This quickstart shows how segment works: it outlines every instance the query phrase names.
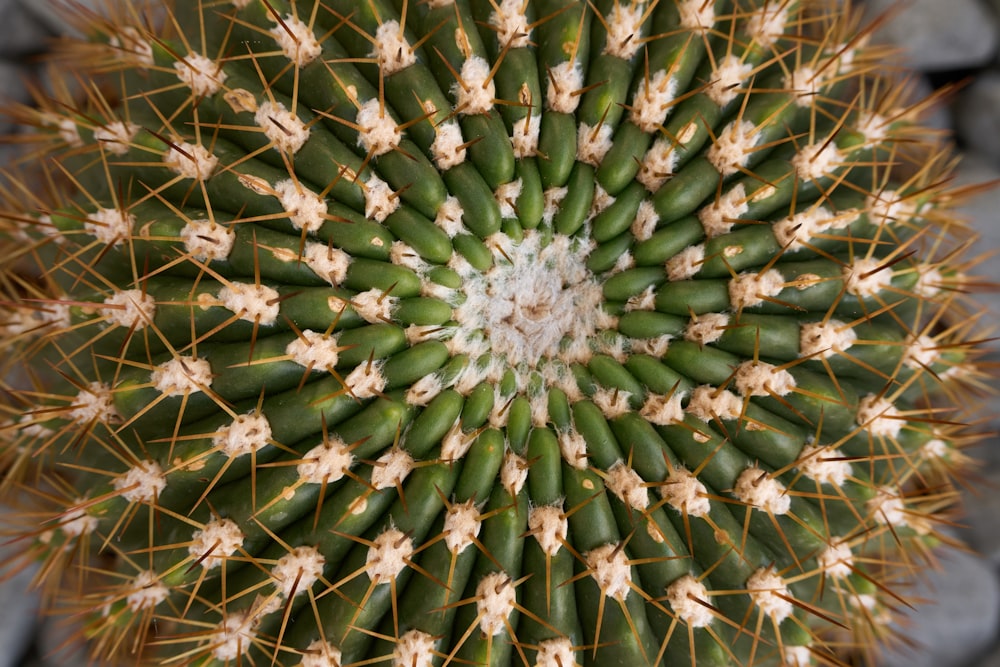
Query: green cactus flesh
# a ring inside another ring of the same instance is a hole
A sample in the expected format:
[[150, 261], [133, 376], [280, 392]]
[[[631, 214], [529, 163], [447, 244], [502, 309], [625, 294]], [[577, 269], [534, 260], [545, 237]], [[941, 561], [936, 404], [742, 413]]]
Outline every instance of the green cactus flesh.
[[960, 193], [946, 188], [949, 154], [916, 126], [905, 100], [849, 8], [802, 0], [300, 0], [178, 0], [148, 11], [130, 3], [87, 21], [88, 39], [66, 46], [53, 93], [15, 114], [38, 129], [22, 175], [3, 184], [6, 486], [27, 507], [21, 540], [56, 608], [81, 617], [99, 659], [202, 665], [791, 665], [832, 664], [888, 632], [886, 614], [905, 603], [903, 581], [924, 565], [954, 495], [951, 479], [973, 434], [969, 397], [977, 395], [975, 309], [967, 303], [971, 238], [947, 209]]

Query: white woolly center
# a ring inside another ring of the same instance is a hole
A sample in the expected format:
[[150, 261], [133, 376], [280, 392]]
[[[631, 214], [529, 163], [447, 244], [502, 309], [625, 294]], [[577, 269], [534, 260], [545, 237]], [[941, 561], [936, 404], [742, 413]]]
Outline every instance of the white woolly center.
[[228, 662], [235, 660], [248, 651], [256, 638], [256, 634], [253, 629], [254, 618], [246, 612], [237, 612], [226, 616], [209, 638], [209, 644], [212, 648], [212, 654], [217, 660]]
[[667, 70], [658, 70], [648, 80], [644, 78], [641, 82], [633, 101], [633, 107], [630, 112], [630, 120], [645, 133], [655, 133], [663, 123], [674, 100], [676, 89], [676, 82]]
[[904, 501], [898, 490], [891, 487], [880, 487], [877, 491], [875, 496], [867, 502], [866, 508], [872, 517], [880, 524], [888, 524], [894, 526], [904, 526], [909, 523]]
[[785, 646], [783, 653], [783, 664], [789, 667], [811, 667], [815, 662], [812, 657], [812, 653], [808, 646]]
[[703, 244], [689, 246], [673, 256], [667, 261], [665, 266], [669, 280], [675, 282], [690, 279], [700, 271], [701, 267], [705, 260], [705, 249]]
[[135, 60], [136, 64], [141, 67], [148, 67], [154, 65], [153, 49], [148, 40], [144, 38], [138, 30], [131, 26], [125, 26], [117, 29], [117, 34], [110, 36], [109, 45], [119, 49]]
[[117, 245], [132, 235], [132, 228], [135, 224], [135, 216], [130, 213], [126, 213], [115, 208], [103, 208], [87, 216], [83, 224], [84, 230], [99, 241], [108, 245]]
[[173, 68], [178, 78], [190, 88], [195, 97], [207, 97], [216, 93], [223, 85], [227, 77], [226, 73], [222, 69], [222, 65], [198, 53], [190, 53], [187, 57], [173, 64]]
[[771, 46], [783, 36], [788, 16], [787, 3], [781, 2], [770, 2], [750, 16], [746, 23], [746, 31], [757, 44], [765, 49]]
[[[729, 55], [722, 59], [715, 68], [712, 79], [705, 90], [706, 95], [719, 107], [726, 106], [740, 95], [740, 86], [751, 74], [753, 70], [752, 65], [742, 62], [738, 56]], [[692, 0], [696, 2], [704, 2], [704, 0]], [[712, 7], [711, 3], [705, 3]]]
[[444, 528], [445, 542], [447, 547], [452, 554], [457, 555], [464, 551], [468, 546], [472, 545], [479, 534], [481, 529], [480, 513], [472, 499], [460, 504], [455, 504], [448, 508], [445, 518]]
[[506, 629], [509, 616], [514, 609], [516, 602], [516, 590], [510, 578], [504, 572], [494, 572], [483, 577], [477, 586], [476, 594], [477, 602], [477, 609], [480, 619], [480, 629], [488, 636], [496, 636]]
[[368, 55], [377, 57], [381, 70], [386, 78], [416, 62], [416, 56], [406, 39], [399, 23], [394, 20], [387, 20], [377, 28], [374, 41], [375, 45], [374, 50]]
[[801, 250], [816, 236], [832, 226], [835, 220], [834, 216], [824, 207], [817, 207], [804, 210], [774, 223], [772, 229], [779, 244], [789, 251]]
[[549, 70], [549, 82], [546, 92], [546, 105], [552, 111], [560, 113], [574, 114], [579, 104], [581, 96], [575, 93], [584, 87], [584, 73], [581, 64], [575, 60], [560, 63]]
[[704, 32], [711, 28], [714, 24], [716, 19], [714, 8], [714, 2], [711, 0], [678, 0], [677, 7], [680, 17], [680, 23], [683, 28], [692, 31]]
[[630, 589], [631, 579], [631, 571], [625, 551], [616, 544], [607, 544], [596, 548], [584, 555], [584, 560], [591, 573], [603, 594], [620, 601], [624, 601]]
[[359, 127], [358, 135], [358, 144], [364, 148], [370, 156], [379, 156], [396, 148], [402, 137], [400, 128], [387, 112], [383, 104], [377, 99], [372, 98], [364, 103], [357, 112], [356, 122]]
[[147, 460], [139, 463], [114, 479], [113, 485], [121, 497], [131, 503], [153, 503], [166, 487], [167, 481], [160, 465], [156, 461]]
[[336, 482], [345, 476], [353, 463], [354, 459], [349, 447], [341, 440], [335, 436], [330, 436], [322, 443], [314, 447], [305, 454], [301, 463], [297, 464], [297, 472], [301, 481], [307, 483], [318, 484]]
[[[547, 246], [539, 233], [528, 233], [520, 244], [509, 243], [503, 248], [504, 260], [499, 260], [484, 274], [474, 273], [463, 286], [467, 301], [455, 310], [455, 320], [467, 331], [482, 331], [487, 336], [492, 353], [504, 358], [509, 365], [533, 367], [545, 358], [561, 357], [560, 345], [567, 336], [585, 343], [597, 331], [604, 320], [600, 305], [603, 301], [602, 289], [585, 265], [590, 246], [583, 240], [556, 235]], [[474, 342], [457, 340], [453, 345], [455, 353], [477, 353]]]
[[494, 197], [500, 207], [501, 218], [517, 218], [517, 211], [516, 207], [518, 198], [523, 188], [523, 183], [522, 179], [517, 179], [500, 185], [494, 193]]
[[902, 418], [902, 414], [890, 400], [871, 394], [860, 399], [858, 407], [856, 422], [874, 436], [893, 439], [898, 436], [905, 422]]
[[127, 153], [131, 142], [141, 129], [137, 124], [120, 121], [115, 121], [104, 126], [96, 128], [93, 133], [94, 140], [98, 142], [104, 150], [116, 155], [123, 155]]
[[668, 478], [659, 486], [660, 494], [666, 502], [679, 511], [690, 516], [701, 517], [705, 516], [710, 510], [710, 504], [704, 484], [692, 473], [684, 468], [671, 468]]
[[456, 100], [456, 108], [459, 113], [466, 115], [483, 114], [493, 109], [493, 101], [496, 95], [495, 86], [491, 77], [491, 71], [490, 64], [483, 58], [479, 56], [473, 56], [468, 58], [463, 62], [458, 82], [451, 87]]
[[[76, 537], [94, 532], [99, 527], [99, 520], [95, 517], [89, 515], [83, 510], [69, 509], [59, 521], [59, 527], [66, 537], [71, 539]], [[76, 502], [85, 502], [81, 500]]]
[[780, 623], [793, 613], [794, 605], [788, 600], [791, 596], [781, 577], [770, 568], [760, 568], [751, 575], [746, 582], [747, 590], [755, 604], [763, 613], [772, 618], [775, 623]]
[[648, 394], [643, 406], [640, 411], [640, 415], [651, 423], [658, 425], [669, 425], [683, 420], [682, 396], [678, 391], [671, 395]]
[[515, 157], [519, 159], [536, 155], [537, 151], [540, 133], [541, 115], [528, 115], [523, 119], [515, 122], [512, 127], [511, 141]]
[[283, 104], [266, 101], [257, 108], [255, 115], [255, 123], [263, 130], [265, 135], [275, 148], [286, 154], [295, 154], [303, 146], [310, 136], [310, 130], [299, 117], [287, 109]]
[[279, 294], [276, 289], [263, 285], [257, 285], [245, 283], [231, 282], [219, 290], [218, 298], [222, 306], [236, 314], [240, 319], [265, 325], [273, 325], [277, 320], [280, 307]]
[[497, 41], [501, 47], [518, 48], [528, 47], [531, 30], [528, 24], [524, 11], [527, 4], [524, 0], [501, 0], [500, 5], [493, 4], [496, 9], [490, 16], [490, 24], [495, 28]]
[[192, 220], [187, 222], [185, 226], [180, 233], [180, 239], [184, 242], [185, 249], [193, 258], [201, 262], [226, 259], [231, 252], [235, 241], [236, 235], [232, 228], [207, 220]]
[[243, 545], [244, 535], [238, 525], [231, 519], [215, 519], [193, 534], [188, 550], [191, 557], [200, 562], [201, 567], [207, 570], [220, 566]]
[[505, 453], [504, 460], [500, 472], [500, 478], [501, 484], [508, 492], [511, 496], [515, 496], [519, 493], [526, 482], [530, 465], [527, 460], [511, 451]]
[[729, 232], [733, 226], [749, 209], [749, 203], [743, 183], [738, 183], [715, 201], [699, 210], [697, 216], [703, 227], [708, 238], [713, 238]]
[[926, 335], [921, 335], [916, 337], [908, 337], [904, 352], [904, 363], [908, 366], [915, 369], [929, 368], [934, 364], [940, 360], [940, 351], [938, 343], [932, 338]]
[[404, 634], [396, 643], [392, 656], [392, 667], [433, 667], [436, 640], [428, 633], [413, 629]]
[[634, 2], [627, 5], [623, 2], [616, 2], [609, 16], [605, 17], [604, 24], [607, 28], [607, 40], [603, 53], [627, 60], [631, 59], [642, 45], [642, 37], [641, 30], [646, 7], [644, 2]]
[[821, 74], [809, 66], [801, 65], [786, 76], [783, 83], [785, 89], [795, 94], [795, 102], [798, 107], [809, 108], [815, 101], [815, 96], [820, 92], [822, 81]]
[[291, 14], [287, 14], [280, 24], [270, 30], [272, 36], [278, 44], [285, 56], [300, 68], [315, 60], [322, 53], [322, 48], [317, 38], [308, 25]]
[[131, 289], [117, 292], [104, 300], [104, 306], [99, 310], [107, 323], [119, 326], [139, 330], [151, 324], [156, 312], [156, 304], [153, 297], [139, 289]]
[[176, 357], [155, 367], [151, 374], [150, 380], [154, 387], [165, 396], [178, 396], [201, 391], [212, 384], [212, 370], [210, 362], [206, 359], [200, 359], [192, 357]]
[[303, 330], [296, 339], [287, 345], [285, 351], [295, 363], [311, 369], [332, 370], [337, 364], [340, 348], [335, 337], [327, 336], [322, 333], [309, 330]]
[[128, 585], [128, 592], [126, 598], [127, 606], [133, 611], [153, 608], [169, 596], [169, 589], [160, 582], [155, 572], [148, 569], [139, 573]]
[[415, 462], [411, 455], [403, 449], [393, 448], [381, 456], [372, 467], [371, 484], [377, 490], [400, 486], [414, 468]]
[[789, 511], [791, 499], [783, 485], [764, 470], [756, 467], [749, 467], [742, 472], [737, 479], [733, 492], [736, 497], [743, 503], [756, 509], [763, 510], [776, 515], [783, 515]]
[[820, 447], [813, 445], [806, 445], [803, 449], [798, 460], [795, 464], [804, 475], [822, 484], [829, 484], [839, 488], [845, 483], [852, 473], [851, 463], [844, 460], [836, 460], [835, 450], [828, 447]]
[[476, 432], [472, 431], [467, 433], [463, 431], [460, 420], [456, 420], [442, 439], [441, 444], [441, 459], [447, 461], [457, 461], [462, 459], [468, 452], [477, 436]]
[[588, 462], [588, 458], [586, 442], [583, 436], [578, 432], [572, 431], [558, 433], [558, 440], [562, 457], [568, 464], [577, 469], [586, 469]]
[[397, 577], [407, 565], [407, 560], [412, 556], [414, 549], [411, 539], [401, 531], [395, 528], [389, 528], [379, 535], [374, 541], [368, 552], [366, 560], [365, 571], [371, 581], [376, 585], [387, 583]]
[[565, 542], [568, 534], [568, 522], [560, 506], [554, 505], [535, 506], [530, 510], [528, 518], [529, 532], [536, 540], [544, 552], [550, 556], [555, 555]]
[[645, 510], [649, 504], [649, 498], [643, 481], [637, 472], [622, 461], [618, 461], [608, 470], [605, 479], [605, 484], [622, 502], [639, 511]]
[[749, 272], [740, 274], [729, 281], [728, 290], [731, 303], [734, 308], [739, 309], [761, 305], [767, 298], [777, 296], [785, 287], [785, 279], [777, 269], [771, 269], [763, 273], [757, 273]]
[[230, 458], [234, 458], [256, 452], [268, 445], [272, 434], [270, 425], [267, 419], [261, 414], [251, 413], [237, 416], [231, 425], [219, 429], [213, 437], [213, 445]]
[[286, 179], [274, 185], [274, 191], [295, 229], [315, 232], [323, 225], [327, 212], [326, 202], [320, 197], [300, 184], [290, 179]]
[[800, 330], [800, 357], [825, 358], [839, 354], [853, 345], [857, 339], [855, 331], [842, 321], [832, 319], [825, 322], [802, 323]]
[[721, 131], [706, 153], [707, 160], [724, 176], [729, 176], [735, 173], [745, 166], [759, 138], [759, 134], [756, 127], [751, 121], [732, 121]]
[[169, 169], [183, 178], [201, 181], [207, 180], [214, 172], [218, 164], [218, 158], [201, 145], [176, 142], [163, 157], [163, 162]]
[[351, 300], [351, 304], [360, 317], [370, 323], [391, 322], [392, 312], [399, 298], [388, 295], [381, 290], [374, 288], [357, 294]]
[[684, 575], [672, 582], [666, 589], [666, 596], [671, 608], [680, 620], [693, 628], [705, 627], [711, 624], [714, 617], [712, 611], [708, 606], [708, 592], [706, 587], [692, 575]]
[[647, 200], [642, 200], [630, 229], [637, 241], [644, 241], [651, 238], [659, 221], [659, 217], [651, 201]]
[[306, 591], [322, 576], [325, 559], [316, 547], [302, 546], [296, 548], [278, 560], [271, 571], [271, 576], [283, 597], [288, 598], [293, 592], [297, 595]]

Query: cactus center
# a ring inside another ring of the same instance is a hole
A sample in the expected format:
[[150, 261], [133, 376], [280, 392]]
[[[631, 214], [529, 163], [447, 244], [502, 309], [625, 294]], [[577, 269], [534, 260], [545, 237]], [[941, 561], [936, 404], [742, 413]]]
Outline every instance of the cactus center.
[[600, 285], [584, 263], [592, 245], [586, 239], [556, 235], [550, 241], [536, 232], [528, 232], [520, 243], [503, 236], [497, 243], [497, 260], [487, 272], [472, 274], [464, 286], [467, 301], [455, 314], [466, 335], [480, 330], [494, 356], [501, 357], [510, 365], [520, 369], [535, 368], [544, 360], [578, 361], [589, 348], [588, 343], [605, 319], [601, 307], [603, 297]]

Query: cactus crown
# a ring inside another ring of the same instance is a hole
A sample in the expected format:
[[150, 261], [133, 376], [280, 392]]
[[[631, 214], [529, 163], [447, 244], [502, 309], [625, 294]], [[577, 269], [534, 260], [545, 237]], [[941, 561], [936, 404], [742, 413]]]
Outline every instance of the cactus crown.
[[876, 71], [882, 54], [868, 47], [849, 3], [784, 0], [175, 0], [165, 7], [120, 3], [106, 16], [86, 16], [87, 41], [68, 45], [63, 54], [83, 75], [59, 77], [53, 95], [15, 113], [38, 129], [25, 177], [3, 181], [3, 230], [12, 244], [3, 261], [7, 488], [31, 504], [23, 540], [57, 604], [83, 614], [98, 654], [195, 665], [458, 665], [833, 664], [843, 652], [885, 633], [885, 614], [902, 600], [892, 585], [924, 562], [953, 494], [950, 479], [972, 434], [961, 422], [980, 383], [975, 367], [975, 310], [962, 300], [970, 284], [969, 234], [949, 213], [948, 154], [918, 127], [899, 87]]

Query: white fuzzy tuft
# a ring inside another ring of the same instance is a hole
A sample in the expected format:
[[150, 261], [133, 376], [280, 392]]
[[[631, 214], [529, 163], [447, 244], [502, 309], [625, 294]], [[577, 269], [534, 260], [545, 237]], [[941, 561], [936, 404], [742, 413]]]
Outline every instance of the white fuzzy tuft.
[[587, 446], [584, 438], [578, 431], [573, 430], [566, 432], [560, 432], [558, 435], [558, 440], [562, 457], [568, 464], [577, 469], [586, 469], [588, 462]]
[[376, 585], [388, 583], [399, 575], [407, 565], [407, 560], [413, 555], [414, 549], [412, 540], [400, 530], [394, 527], [386, 530], [377, 537], [369, 548], [366, 558], [365, 571], [371, 581]]
[[284, 104], [265, 101], [257, 109], [255, 113], [255, 123], [263, 130], [265, 135], [277, 150], [287, 154], [295, 154], [303, 146], [310, 136], [310, 130], [298, 116], [286, 109]]
[[188, 550], [191, 558], [198, 561], [202, 568], [210, 570], [221, 565], [242, 546], [245, 536], [237, 524], [232, 519], [215, 519], [193, 534]]
[[305, 454], [296, 469], [301, 481], [313, 484], [326, 484], [338, 481], [346, 475], [354, 461], [350, 448], [339, 438], [335, 436], [329, 436], [324, 442], [314, 447]]
[[730, 315], [723, 313], [708, 313], [693, 316], [689, 324], [685, 327], [684, 334], [685, 340], [696, 343], [702, 346], [715, 342], [725, 333], [730, 321]]
[[351, 305], [360, 316], [369, 323], [389, 322], [399, 298], [388, 295], [381, 290], [375, 288], [356, 294], [351, 300]]
[[566, 541], [568, 530], [568, 521], [560, 506], [554, 505], [535, 506], [530, 510], [528, 520], [529, 531], [547, 555], [554, 556]]
[[512, 127], [511, 141], [515, 157], [519, 159], [527, 157], [536, 156], [540, 134], [541, 114], [527, 115], [525, 119], [519, 120], [514, 123]]
[[700, 271], [701, 267], [705, 260], [705, 249], [703, 244], [689, 246], [666, 261], [665, 267], [667, 272], [668, 279], [673, 282], [687, 280], [693, 277]]
[[703, 517], [710, 511], [710, 502], [707, 496], [707, 490], [703, 483], [692, 473], [684, 468], [672, 468], [669, 472], [669, 477], [659, 487], [661, 497], [675, 509], [690, 516]]
[[769, 2], [753, 13], [746, 22], [746, 32], [759, 46], [765, 49], [774, 45], [776, 41], [784, 35], [785, 25], [788, 19], [787, 2]]
[[271, 29], [270, 33], [278, 44], [285, 56], [300, 68], [312, 62], [322, 53], [322, 47], [309, 25], [292, 15], [288, 13], [279, 25]]
[[649, 506], [649, 498], [643, 481], [637, 472], [622, 461], [618, 461], [608, 469], [605, 478], [606, 488], [616, 495], [622, 502], [636, 510], [643, 511]]
[[846, 542], [838, 542], [829, 546], [817, 556], [817, 564], [826, 576], [838, 579], [842, 579], [847, 577], [852, 573], [853, 555], [851, 548]]
[[157, 310], [154, 298], [140, 289], [131, 289], [117, 292], [104, 300], [103, 305], [100, 311], [106, 322], [112, 325], [139, 330], [144, 328], [152, 322]]
[[223, 85], [227, 77], [226, 73], [222, 69], [222, 64], [197, 53], [191, 53], [186, 57], [173, 64], [173, 68], [178, 78], [190, 88], [195, 97], [207, 97], [215, 94]]
[[344, 379], [344, 384], [349, 390], [352, 396], [357, 399], [366, 399], [381, 395], [387, 384], [387, 380], [381, 371], [381, 362], [365, 362], [354, 368]]
[[491, 76], [490, 64], [483, 58], [479, 56], [473, 56], [468, 58], [463, 62], [458, 81], [451, 88], [456, 100], [456, 108], [459, 113], [466, 115], [483, 114], [493, 109], [493, 101], [496, 95], [495, 86]]
[[690, 414], [702, 421], [707, 423], [716, 419], [731, 420], [738, 419], [743, 413], [743, 402], [741, 398], [729, 390], [706, 385], [701, 385], [693, 390], [691, 397], [686, 410]]
[[627, 555], [621, 545], [613, 544], [606, 544], [584, 554], [584, 561], [603, 594], [619, 601], [624, 601], [629, 592], [632, 581], [630, 568]]
[[501, 0], [498, 4], [494, 4], [496, 11], [491, 13], [489, 21], [495, 31], [497, 42], [501, 47], [518, 48], [528, 47], [530, 43], [531, 28], [524, 13], [527, 3], [523, 0]]
[[440, 205], [434, 223], [451, 238], [453, 238], [465, 229], [463, 222], [464, 211], [458, 199], [453, 195], [448, 195], [444, 202]]
[[365, 216], [379, 222], [384, 222], [387, 217], [398, 209], [400, 205], [400, 200], [395, 194], [387, 183], [377, 176], [373, 175], [364, 183], [365, 211]]
[[169, 588], [160, 582], [155, 572], [148, 569], [139, 573], [127, 586], [126, 602], [130, 610], [137, 611], [144, 609], [152, 609], [169, 596]]
[[853, 264], [844, 266], [842, 270], [842, 276], [845, 284], [845, 288], [848, 293], [863, 298], [871, 297], [890, 286], [892, 272], [887, 263], [883, 264], [881, 260], [874, 258], [855, 258]]
[[822, 484], [829, 484], [839, 488], [845, 483], [852, 473], [851, 463], [845, 460], [839, 460], [835, 449], [828, 447], [820, 447], [813, 445], [806, 445], [795, 464], [806, 477]]
[[898, 490], [891, 487], [880, 487], [874, 497], [867, 502], [866, 509], [876, 522], [883, 525], [904, 526], [909, 524], [905, 503]]
[[512, 496], [517, 496], [520, 492], [527, 480], [529, 464], [524, 458], [508, 450], [505, 454], [502, 466], [500, 472], [500, 478], [501, 484], [508, 493]]
[[800, 357], [821, 358], [828, 358], [849, 349], [857, 340], [857, 335], [853, 329], [843, 322], [831, 319], [825, 322], [816, 322], [802, 323], [800, 330]]
[[83, 224], [85, 232], [93, 236], [99, 241], [106, 244], [116, 246], [132, 236], [132, 230], [136, 222], [135, 216], [117, 209], [103, 208], [87, 216]]
[[206, 359], [200, 359], [192, 357], [176, 357], [155, 367], [151, 374], [150, 380], [154, 388], [167, 397], [179, 396], [204, 390], [211, 385], [213, 376], [210, 362]]
[[591, 165], [595, 167], [599, 166], [613, 145], [613, 129], [610, 125], [602, 123], [595, 128], [581, 122], [578, 127], [577, 140], [577, 160]]
[[409, 453], [399, 448], [393, 448], [381, 456], [372, 467], [371, 484], [377, 490], [385, 489], [400, 486], [415, 467], [415, 461]]
[[[752, 65], [745, 63], [738, 57], [730, 55], [722, 59], [717, 65], [713, 72], [712, 78], [705, 90], [706, 95], [719, 107], [726, 106], [740, 95], [740, 88], [743, 83], [751, 74], [753, 70]], [[705, 0], [693, 0], [697, 2]]]
[[677, 7], [680, 17], [680, 23], [683, 28], [690, 31], [703, 32], [709, 30], [714, 26], [716, 19], [713, 0], [677, 0]]
[[500, 185], [494, 193], [494, 197], [499, 207], [502, 218], [508, 218], [513, 219], [517, 218], [517, 201], [521, 194], [523, 187], [523, 183], [522, 179], [517, 179]]
[[459, 124], [452, 119], [439, 124], [435, 128], [435, 138], [430, 148], [432, 157], [438, 169], [445, 171], [464, 162], [466, 158], [467, 151]]
[[148, 40], [135, 28], [131, 26], [124, 26], [117, 29], [117, 34], [111, 36], [108, 42], [110, 46], [120, 50], [130, 58], [134, 60], [135, 64], [142, 68], [150, 67], [155, 63], [152, 46]]
[[823, 81], [822, 73], [807, 65], [800, 65], [784, 78], [783, 86], [788, 92], [795, 95], [795, 104], [802, 108], [808, 108], [814, 104], [817, 95], [821, 89]]
[[377, 28], [374, 41], [375, 45], [374, 50], [369, 55], [377, 58], [383, 75], [387, 78], [399, 71], [408, 67], [416, 62], [416, 57], [404, 34], [400, 24], [394, 20], [387, 20]]
[[832, 226], [836, 219], [825, 207], [817, 207], [804, 210], [775, 222], [772, 226], [772, 230], [778, 243], [788, 251], [792, 252], [802, 249], [814, 238]]
[[249, 651], [256, 638], [256, 634], [254, 630], [255, 619], [249, 612], [241, 611], [225, 615], [224, 619], [210, 636], [209, 644], [212, 648], [212, 655], [215, 659], [229, 663], [236, 660]]
[[584, 72], [580, 63], [574, 60], [560, 63], [549, 70], [549, 80], [546, 92], [546, 105], [552, 111], [559, 113], [574, 114], [582, 96], [575, 93], [584, 87]]
[[169, 169], [183, 178], [204, 181], [211, 177], [218, 164], [218, 158], [201, 145], [176, 142], [166, 153], [163, 158], [163, 162]]
[[480, 620], [479, 624], [482, 632], [489, 636], [496, 636], [503, 632], [508, 626], [508, 619], [516, 604], [516, 590], [510, 578], [504, 572], [493, 572], [483, 577], [477, 586], [476, 592], [477, 610]]
[[396, 643], [392, 656], [392, 667], [433, 667], [435, 656], [436, 640], [430, 634], [414, 629], [407, 631]]
[[746, 166], [751, 154], [759, 139], [759, 134], [755, 125], [751, 121], [731, 121], [718, 135], [706, 153], [707, 159], [722, 176], [729, 176], [736, 173]]
[[338, 361], [340, 348], [336, 338], [322, 333], [304, 329], [297, 338], [286, 346], [285, 353], [290, 355], [295, 363], [308, 368], [330, 371], [335, 367]]
[[359, 127], [358, 136], [358, 144], [363, 147], [370, 156], [380, 156], [396, 148], [401, 140], [402, 133], [400, 128], [387, 112], [380, 100], [374, 98], [363, 103], [357, 113], [356, 122]]
[[786, 488], [778, 481], [765, 471], [756, 467], [748, 467], [737, 478], [733, 493], [740, 501], [748, 506], [777, 515], [783, 515], [789, 511], [791, 498], [786, 492]]
[[630, 228], [633, 235], [637, 241], [644, 241], [651, 238], [659, 221], [659, 216], [656, 212], [652, 202], [648, 200], [643, 200], [640, 204], [634, 220]]
[[481, 530], [481, 522], [480, 513], [472, 499], [463, 503], [451, 505], [446, 512], [443, 531], [446, 546], [452, 554], [458, 555], [475, 542]]
[[220, 428], [212, 438], [213, 446], [217, 448], [228, 457], [233, 458], [256, 452], [268, 445], [271, 438], [271, 427], [267, 419], [262, 414], [250, 413], [242, 415], [238, 415], [230, 425]]
[[96, 128], [93, 133], [94, 140], [98, 142], [103, 149], [115, 155], [124, 155], [128, 152], [131, 142], [141, 129], [137, 124], [120, 121], [114, 121], [104, 126]]
[[[297, 667], [342, 667], [342, 654], [341, 650], [325, 641], [317, 639], [311, 642], [303, 654], [302, 659]], [[408, 665], [405, 667], [412, 667]]]
[[785, 287], [785, 279], [777, 269], [769, 269], [764, 274], [751, 272], [743, 273], [730, 280], [728, 288], [731, 303], [734, 308], [739, 309], [760, 305], [769, 297], [777, 296]]
[[207, 220], [192, 220], [187, 222], [185, 226], [180, 233], [180, 237], [184, 244], [186, 251], [195, 259], [201, 262], [227, 259], [232, 250], [236, 235], [232, 228]]
[[890, 400], [875, 395], [869, 394], [859, 401], [856, 420], [858, 424], [866, 430], [873, 436], [893, 439], [897, 437], [905, 424], [901, 413]]
[[770, 568], [760, 568], [749, 577], [746, 583], [748, 592], [755, 605], [765, 614], [771, 618], [776, 624], [780, 624], [784, 619], [791, 615], [794, 609], [793, 603], [789, 601], [791, 594], [780, 576]]
[[749, 360], [740, 364], [736, 369], [734, 375], [734, 384], [738, 392], [743, 396], [767, 396], [771, 395], [784, 396], [793, 391], [797, 385], [795, 379], [788, 371], [760, 361]]
[[219, 290], [218, 299], [221, 305], [235, 314], [241, 319], [263, 325], [273, 325], [277, 320], [280, 309], [279, 292], [269, 286], [235, 282], [231, 282]]
[[664, 122], [673, 103], [676, 91], [676, 82], [667, 70], [658, 70], [648, 80], [644, 78], [641, 82], [633, 100], [633, 105], [629, 117], [632, 123], [644, 132], [649, 133], [656, 132]]
[[672, 582], [666, 589], [666, 598], [677, 617], [691, 628], [708, 627], [712, 622], [714, 617], [711, 609], [707, 607], [708, 601], [708, 589], [692, 575], [684, 575]]
[[156, 461], [149, 460], [140, 462], [113, 480], [113, 486], [122, 498], [131, 503], [154, 503], [167, 485], [166, 477], [160, 465]]
[[302, 185], [290, 179], [286, 179], [274, 185], [274, 192], [295, 229], [311, 232], [315, 232], [323, 225], [327, 212], [326, 201]]
[[645, 3], [641, 2], [629, 3], [615, 2], [609, 16], [605, 17], [604, 23], [607, 27], [607, 39], [603, 53], [626, 60], [631, 59], [641, 47], [643, 42], [641, 31], [646, 9]]
[[575, 652], [571, 640], [566, 637], [557, 637], [542, 641], [539, 645], [535, 663], [532, 667], [570, 667], [577, 665]]
[[306, 591], [322, 576], [325, 563], [325, 559], [316, 547], [306, 546], [299, 546], [278, 560], [272, 569], [270, 574], [282, 596], [287, 598], [293, 594], [298, 595]]
[[834, 142], [812, 144], [802, 147], [792, 159], [791, 163], [796, 172], [798, 179], [804, 181], [817, 180], [832, 174], [841, 164], [841, 153]]
[[332, 285], [337, 286], [346, 278], [348, 268], [352, 260], [351, 256], [342, 250], [323, 243], [309, 242], [305, 246], [304, 258], [306, 265], [318, 276], [325, 279]]
[[669, 425], [683, 421], [684, 413], [682, 405], [682, 395], [678, 392], [668, 396], [649, 393], [639, 414], [648, 421], [657, 425]]
[[733, 226], [749, 209], [749, 203], [743, 183], [737, 183], [715, 201], [699, 210], [697, 216], [708, 238], [713, 238], [729, 232]]

